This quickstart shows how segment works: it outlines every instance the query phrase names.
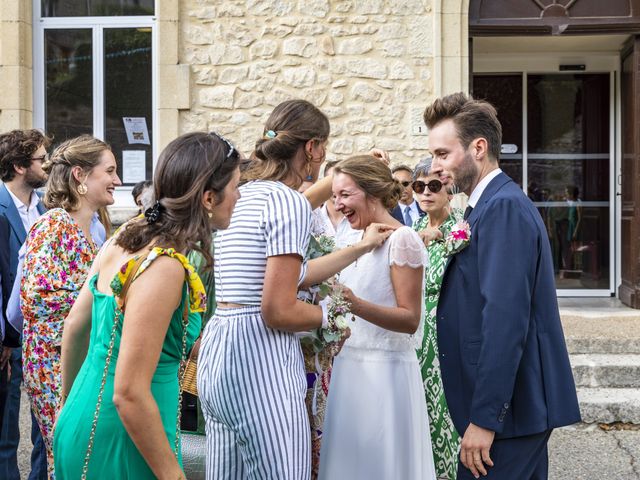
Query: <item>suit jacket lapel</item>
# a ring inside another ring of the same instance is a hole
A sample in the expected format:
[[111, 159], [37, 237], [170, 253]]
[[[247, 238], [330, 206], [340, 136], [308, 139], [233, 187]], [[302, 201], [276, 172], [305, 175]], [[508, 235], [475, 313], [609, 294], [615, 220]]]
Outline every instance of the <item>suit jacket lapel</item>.
[[[476, 205], [476, 207], [472, 210], [467, 220], [472, 231], [476, 222], [489, 199], [505, 184], [512, 181], [506, 174], [500, 173], [487, 185]], [[445, 267], [445, 270], [443, 276], [443, 286], [450, 267], [454, 262], [455, 254], [448, 257]], [[473, 242], [473, 232], [471, 236]]]
[[5, 209], [5, 215], [14, 233], [18, 239], [20, 244], [24, 243], [26, 236], [26, 232], [18, 211], [6, 187], [3, 183], [0, 187], [0, 203]]
[[467, 221], [472, 229], [484, 208], [485, 208], [486, 204], [495, 194], [501, 187], [507, 183], [513, 181], [507, 175], [502, 172], [492, 179], [483, 192], [476, 205], [468, 216]]

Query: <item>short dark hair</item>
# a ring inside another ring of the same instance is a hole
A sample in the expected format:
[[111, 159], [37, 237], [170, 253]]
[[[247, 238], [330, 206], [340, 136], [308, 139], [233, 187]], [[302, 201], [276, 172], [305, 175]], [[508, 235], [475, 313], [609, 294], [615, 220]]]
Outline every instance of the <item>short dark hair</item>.
[[32, 159], [32, 155], [42, 146], [49, 148], [52, 139], [39, 130], [35, 129], [27, 130], [14, 130], [0, 135], [0, 180], [3, 182], [9, 182], [16, 176], [15, 166], [27, 168], [31, 165]]
[[153, 184], [151, 180], [146, 180], [136, 183], [134, 186], [131, 193], [135, 203], [137, 198], [143, 191], [145, 189], [152, 186]]
[[413, 169], [407, 165], [403, 164], [399, 164], [392, 167], [391, 171], [392, 175], [398, 171], [405, 171], [411, 174], [413, 173]]
[[425, 109], [424, 120], [427, 127], [431, 129], [441, 122], [450, 119], [454, 122], [462, 146], [467, 149], [472, 141], [480, 137], [485, 138], [488, 144], [488, 152], [491, 160], [499, 161], [502, 139], [502, 128], [495, 109], [491, 104], [483, 100], [477, 100], [460, 92], [437, 99]]

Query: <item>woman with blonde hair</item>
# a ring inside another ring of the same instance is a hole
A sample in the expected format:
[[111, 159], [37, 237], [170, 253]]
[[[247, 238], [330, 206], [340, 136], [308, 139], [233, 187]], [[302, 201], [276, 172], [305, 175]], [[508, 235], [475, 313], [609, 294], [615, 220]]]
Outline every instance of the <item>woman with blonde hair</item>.
[[[375, 222], [397, 227], [384, 244], [364, 255], [340, 272], [339, 279], [356, 320], [350, 322], [351, 334], [334, 362], [324, 425], [319, 474], [320, 479], [384, 480], [390, 478], [415, 479], [436, 479], [429, 435], [429, 423], [418, 362], [415, 351], [420, 342], [423, 305], [425, 255], [422, 241], [414, 231], [393, 218], [389, 212], [397, 204], [403, 188], [382, 162], [373, 162], [369, 156], [355, 156], [341, 162], [334, 167], [333, 188], [336, 210], [344, 214], [353, 230], [363, 230]], [[352, 239], [349, 235], [336, 237], [339, 246]]]
[[114, 202], [113, 191], [121, 183], [116, 172], [116, 161], [108, 144], [91, 136], [85, 135], [64, 142], [56, 148], [43, 167], [48, 176], [44, 204], [49, 209], [32, 227], [27, 237], [21, 293], [21, 307], [24, 318], [23, 333], [23, 373], [25, 389], [42, 433], [47, 453], [49, 478], [54, 478], [54, 469], [52, 447], [54, 425], [61, 398], [61, 375], [60, 352], [64, 320], [73, 305], [86, 278], [97, 251], [96, 243], [90, 232], [95, 213]]

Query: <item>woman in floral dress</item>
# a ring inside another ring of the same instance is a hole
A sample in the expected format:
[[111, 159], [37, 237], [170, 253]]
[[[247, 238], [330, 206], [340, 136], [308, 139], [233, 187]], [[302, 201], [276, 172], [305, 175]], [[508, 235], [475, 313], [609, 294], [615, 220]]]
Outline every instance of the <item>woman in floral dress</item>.
[[424, 238], [439, 237], [429, 242], [426, 248], [429, 260], [425, 272], [425, 307], [424, 334], [421, 347], [417, 350], [429, 414], [431, 439], [437, 478], [451, 480], [456, 479], [459, 445], [460, 441], [450, 416], [444, 392], [438, 358], [436, 315], [441, 286], [449, 253], [443, 240], [462, 217], [462, 212], [449, 206], [450, 196], [436, 175], [427, 175], [431, 165], [431, 160], [424, 160], [415, 167], [413, 189], [419, 202], [420, 208], [428, 213], [414, 224], [414, 228]]
[[90, 136], [81, 136], [62, 143], [42, 167], [49, 175], [44, 203], [49, 210], [33, 226], [28, 235], [21, 292], [21, 302], [24, 319], [23, 342], [23, 372], [25, 388], [34, 414], [41, 430], [47, 453], [49, 478], [55, 478], [52, 448], [53, 429], [60, 404], [61, 373], [60, 353], [63, 323], [86, 279], [97, 250], [95, 242], [90, 233], [92, 219], [99, 209], [113, 203], [113, 190], [121, 183], [116, 172], [116, 161], [108, 145]]

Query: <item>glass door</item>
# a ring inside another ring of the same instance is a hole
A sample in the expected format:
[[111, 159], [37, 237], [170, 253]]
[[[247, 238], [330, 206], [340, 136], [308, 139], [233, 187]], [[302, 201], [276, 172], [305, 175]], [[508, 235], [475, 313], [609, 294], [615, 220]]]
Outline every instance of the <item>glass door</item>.
[[485, 98], [496, 106], [504, 130], [501, 166], [523, 189], [538, 209], [545, 225], [552, 250], [558, 294], [610, 294], [612, 282], [612, 235], [611, 168], [613, 158], [611, 142], [611, 73], [557, 74], [538, 74], [518, 73], [494, 75], [487, 74], [475, 75], [473, 81], [473, 93], [476, 98]]

